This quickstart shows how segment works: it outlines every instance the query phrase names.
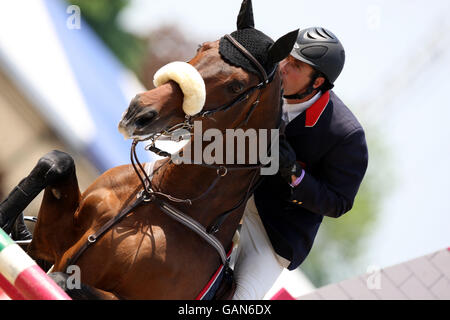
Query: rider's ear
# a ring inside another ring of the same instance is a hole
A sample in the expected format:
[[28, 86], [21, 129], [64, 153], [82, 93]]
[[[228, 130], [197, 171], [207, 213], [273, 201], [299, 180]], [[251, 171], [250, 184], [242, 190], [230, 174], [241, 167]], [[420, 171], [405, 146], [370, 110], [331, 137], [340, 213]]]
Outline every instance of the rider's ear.
[[277, 40], [269, 49], [268, 56], [269, 62], [274, 64], [282, 60], [287, 57], [290, 53], [296, 41], [298, 35], [299, 29], [293, 31], [288, 33]]
[[240, 11], [238, 15], [237, 22], [237, 30], [239, 30], [249, 28], [254, 28], [254, 20], [253, 13], [252, 4], [251, 0], [243, 0]]

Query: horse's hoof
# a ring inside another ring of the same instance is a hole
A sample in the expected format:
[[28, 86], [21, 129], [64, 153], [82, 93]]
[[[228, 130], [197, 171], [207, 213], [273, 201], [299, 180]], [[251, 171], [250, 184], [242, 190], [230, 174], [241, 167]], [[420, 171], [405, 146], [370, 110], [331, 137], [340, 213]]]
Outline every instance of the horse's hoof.
[[66, 153], [57, 150], [53, 150], [53, 151], [43, 156], [38, 162], [35, 169], [37, 170], [40, 176], [44, 179], [46, 184], [51, 184], [73, 172], [75, 167], [74, 161], [72, 157]]

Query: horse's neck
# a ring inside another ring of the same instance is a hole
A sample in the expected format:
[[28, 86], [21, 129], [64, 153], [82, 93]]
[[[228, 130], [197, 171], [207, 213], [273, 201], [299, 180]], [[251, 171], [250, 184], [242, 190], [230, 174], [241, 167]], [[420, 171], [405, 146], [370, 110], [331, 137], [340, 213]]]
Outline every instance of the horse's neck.
[[[203, 161], [204, 150], [211, 142], [201, 141], [201, 146], [197, 151], [197, 160], [195, 156], [195, 135], [183, 149], [183, 155], [190, 148], [190, 164], [183, 163], [175, 164], [170, 162], [165, 164], [153, 175], [152, 184], [159, 191], [181, 199], [193, 199], [207, 192], [202, 198], [193, 202], [192, 206], [184, 206], [185, 212], [204, 226], [210, 225], [217, 217], [221, 213], [232, 208], [244, 199], [249, 188], [254, 178], [255, 170], [261, 169], [247, 169], [228, 171], [226, 175], [220, 178], [212, 189], [208, 190], [218, 176], [218, 169], [195, 165], [195, 161]], [[257, 107], [264, 108], [266, 112], [258, 111], [259, 116], [253, 115], [248, 123], [247, 128], [276, 128], [278, 120], [278, 111], [276, 106], [279, 102], [279, 96]], [[223, 162], [225, 167], [239, 167], [238, 156], [238, 150], [234, 148], [233, 164], [227, 162], [226, 146], [229, 141], [225, 135], [223, 141]], [[243, 203], [241, 207], [236, 211], [241, 213], [233, 217], [230, 225], [237, 226], [246, 203]], [[255, 163], [248, 163], [250, 145], [246, 142], [245, 149], [245, 165]], [[261, 137], [256, 129], [257, 139]], [[267, 137], [269, 140], [271, 136], [269, 132]], [[234, 230], [230, 230], [229, 235]]]
[[194, 199], [202, 196], [200, 199], [193, 201], [193, 205], [187, 207], [187, 213], [200, 222], [209, 223], [215, 218], [214, 212], [218, 214], [222, 211], [230, 208], [240, 200], [245, 194], [251, 181], [254, 170], [244, 170], [228, 171], [223, 177], [219, 176], [217, 169], [205, 167], [193, 164], [182, 164], [166, 163], [153, 175], [152, 184], [156, 190], [180, 199]]

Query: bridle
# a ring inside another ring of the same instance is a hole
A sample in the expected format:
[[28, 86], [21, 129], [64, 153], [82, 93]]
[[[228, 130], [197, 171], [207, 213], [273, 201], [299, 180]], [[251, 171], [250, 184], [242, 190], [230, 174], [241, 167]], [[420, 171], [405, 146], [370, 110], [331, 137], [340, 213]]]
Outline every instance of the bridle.
[[[218, 112], [226, 111], [244, 101], [248, 100], [255, 90], [259, 90], [258, 95], [247, 113], [245, 118], [235, 129], [245, 126], [254, 110], [259, 103], [259, 100], [262, 93], [261, 89], [267, 86], [274, 78], [278, 65], [277, 63], [268, 76], [265, 69], [251, 53], [229, 34], [223, 36], [228, 40], [245, 56], [258, 68], [261, 81], [256, 85], [248, 89], [236, 97], [230, 102], [214, 109], [203, 110], [192, 116], [186, 115], [184, 122], [178, 123], [167, 129], [146, 138], [145, 140], [152, 140], [152, 144], [146, 147], [146, 149], [162, 156], [170, 156], [170, 154], [155, 147], [155, 141], [162, 136], [169, 136], [178, 129], [183, 129], [191, 131], [193, 127], [193, 122], [198, 118], [205, 118], [210, 117]], [[281, 119], [281, 111], [277, 128], [279, 127]]]
[[[135, 139], [132, 144], [130, 154], [131, 164], [142, 185], [142, 190], [137, 194], [137, 198], [117, 215], [106, 223], [95, 233], [88, 236], [87, 240], [66, 263], [66, 265], [74, 264], [84, 251], [112, 227], [139, 205], [151, 202], [156, 203], [160, 209], [177, 221], [183, 224], [198, 234], [216, 249], [226, 269], [228, 269], [228, 262], [223, 246], [214, 235], [228, 216], [240, 207], [245, 204], [259, 183], [257, 182], [258, 170], [262, 168], [264, 164], [229, 166], [199, 163], [194, 164], [216, 170], [216, 177], [205, 192], [192, 199], [180, 199], [164, 193], [154, 190], [150, 178], [138, 158], [136, 152], [136, 147], [139, 142], [151, 140], [151, 144], [145, 148], [163, 157], [170, 157], [171, 154], [156, 147], [155, 142], [163, 136], [171, 136], [176, 130], [185, 129], [192, 133], [194, 119], [211, 117], [218, 112], [225, 112], [235, 106], [250, 99], [254, 92], [258, 90], [257, 97], [250, 107], [245, 117], [235, 129], [245, 126], [259, 102], [263, 89], [274, 79], [278, 65], [276, 64], [268, 76], [265, 70], [252, 54], [231, 36], [227, 34], [225, 38], [229, 41], [258, 68], [261, 80], [257, 85], [251, 87], [228, 103], [214, 109], [202, 111], [192, 116], [186, 116], [184, 121], [151, 136], [143, 140]], [[228, 172], [237, 170], [255, 170], [245, 195], [236, 205], [220, 214], [211, 225], [206, 228], [174, 206], [168, 202], [181, 203], [189, 205], [206, 196]], [[276, 127], [281, 126], [281, 105]], [[172, 161], [168, 160], [164, 165]]]
[[[184, 123], [179, 123], [153, 137], [147, 138], [153, 142], [145, 148], [163, 157], [170, 157], [171, 154], [160, 149], [155, 146], [156, 140], [163, 135], [171, 135], [175, 130], [184, 129], [191, 131], [193, 127], [193, 121], [198, 118], [203, 118], [210, 117], [219, 112], [225, 112], [242, 102], [246, 101], [251, 97], [254, 92], [258, 90], [258, 94], [255, 100], [252, 104], [244, 119], [233, 129], [238, 129], [247, 124], [250, 117], [259, 103], [262, 91], [267, 85], [273, 81], [278, 66], [276, 64], [268, 76], [264, 68], [251, 53], [229, 34], [225, 34], [225, 38], [229, 41], [258, 68], [261, 80], [257, 85], [251, 87], [239, 95], [230, 102], [218, 107], [214, 109], [204, 110], [195, 115], [191, 116], [186, 115]], [[135, 150], [138, 140], [134, 140], [132, 145], [131, 162], [137, 175], [141, 181], [144, 190], [142, 192], [144, 197], [155, 199], [151, 196], [161, 196], [173, 202], [184, 203], [190, 205], [195, 201], [200, 199], [210, 192], [221, 178], [227, 175], [228, 171], [243, 170], [256, 170], [255, 174], [251, 180], [250, 187], [252, 186], [257, 175], [257, 169], [261, 169], [264, 165], [260, 164], [256, 165], [240, 165], [236, 167], [230, 167], [222, 165], [216, 165], [196, 163], [197, 165], [209, 168], [216, 169], [216, 177], [207, 190], [200, 195], [193, 199], [179, 199], [163, 193], [151, 190], [151, 182], [143, 167], [139, 162]], [[249, 188], [244, 198], [235, 206], [219, 215], [213, 224], [207, 228], [207, 232], [213, 234], [218, 232], [220, 226], [227, 216], [242, 205], [250, 196], [254, 188]], [[278, 120], [277, 127], [278, 129], [281, 123], [281, 107]]]

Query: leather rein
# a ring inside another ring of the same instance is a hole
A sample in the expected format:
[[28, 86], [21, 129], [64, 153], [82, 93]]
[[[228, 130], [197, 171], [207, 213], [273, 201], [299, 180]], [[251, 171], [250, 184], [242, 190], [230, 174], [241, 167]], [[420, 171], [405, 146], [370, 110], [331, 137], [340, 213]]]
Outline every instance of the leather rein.
[[[228, 260], [222, 244], [214, 235], [228, 216], [243, 205], [249, 198], [259, 183], [257, 180], [258, 172], [264, 165], [260, 164], [254, 165], [241, 165], [234, 167], [201, 163], [195, 164], [216, 170], [216, 177], [209, 187], [200, 195], [191, 199], [180, 199], [164, 193], [153, 190], [151, 180], [138, 158], [136, 152], [136, 146], [141, 140], [133, 140], [130, 153], [131, 163], [142, 185], [142, 190], [138, 192], [136, 199], [125, 207], [114, 217], [108, 221], [96, 232], [88, 236], [85, 242], [66, 262], [66, 266], [74, 265], [84, 251], [92, 245], [111, 228], [141, 204], [153, 202], [158, 205], [161, 210], [199, 235], [217, 251], [225, 268], [228, 269]], [[206, 196], [228, 172], [237, 170], [255, 170], [245, 195], [236, 205], [220, 214], [211, 225], [206, 228], [179, 209], [173, 206], [168, 202], [181, 203], [189, 205]], [[212, 110], [204, 110], [193, 116], [186, 115], [185, 121], [150, 137], [144, 140], [152, 139], [152, 143], [145, 148], [163, 157], [170, 157], [171, 154], [156, 147], [154, 142], [164, 135], [169, 135], [180, 129], [192, 130], [194, 119], [200, 117], [210, 117], [217, 112], [226, 111], [236, 105], [249, 99], [254, 92], [258, 90], [257, 98], [252, 104], [245, 118], [235, 129], [246, 125], [249, 119], [259, 102], [262, 91], [274, 78], [278, 66], [277, 64], [269, 75], [257, 60], [238, 42], [228, 34], [224, 36], [259, 69], [262, 80], [260, 83], [250, 88], [238, 96], [229, 103]], [[281, 105], [277, 127], [280, 128], [281, 122]], [[169, 160], [155, 170], [158, 170], [173, 160]]]

